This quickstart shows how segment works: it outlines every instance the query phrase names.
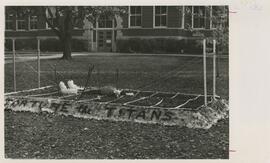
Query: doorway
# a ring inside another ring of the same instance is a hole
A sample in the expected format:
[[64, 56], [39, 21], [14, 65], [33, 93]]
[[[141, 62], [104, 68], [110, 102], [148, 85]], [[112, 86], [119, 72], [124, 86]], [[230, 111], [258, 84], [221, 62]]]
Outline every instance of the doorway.
[[98, 51], [108, 52], [112, 52], [112, 30], [102, 30], [98, 31]]
[[98, 27], [97, 36], [97, 50], [101, 52], [112, 52], [113, 50], [113, 44], [115, 43], [113, 30], [114, 30], [115, 25], [115, 21], [114, 18], [107, 15], [103, 15], [99, 17], [97, 27]]

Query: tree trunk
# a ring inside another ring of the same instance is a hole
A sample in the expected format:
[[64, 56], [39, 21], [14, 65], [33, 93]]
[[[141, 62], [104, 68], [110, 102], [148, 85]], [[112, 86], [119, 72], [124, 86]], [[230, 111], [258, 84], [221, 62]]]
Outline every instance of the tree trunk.
[[65, 15], [63, 23], [62, 34], [62, 38], [63, 50], [63, 54], [62, 59], [66, 59], [68, 60], [72, 59], [71, 52], [72, 54], [71, 40], [72, 42], [72, 31], [73, 29], [71, 20], [72, 16], [72, 12], [71, 8], [67, 7], [64, 12], [65, 12], [64, 16]]
[[71, 40], [71, 36], [66, 36], [66, 37], [62, 39], [63, 54], [62, 59], [64, 59], [68, 60], [72, 59], [71, 52], [72, 54], [71, 42], [72, 38]]

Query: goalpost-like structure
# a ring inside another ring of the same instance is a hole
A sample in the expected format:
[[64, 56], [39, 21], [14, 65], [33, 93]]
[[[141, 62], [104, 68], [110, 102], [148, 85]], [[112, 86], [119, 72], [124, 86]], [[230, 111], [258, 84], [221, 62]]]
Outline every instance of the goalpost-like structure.
[[[203, 76], [204, 100], [204, 105], [207, 106], [207, 98], [208, 94], [207, 89], [207, 57], [212, 56], [213, 62], [213, 90], [212, 94], [214, 101], [216, 97], [216, 40], [213, 40], [213, 45], [212, 49], [213, 49], [212, 53], [207, 53], [206, 43], [206, 39], [202, 39], [203, 49]], [[13, 64], [13, 84], [14, 92], [16, 92], [16, 63], [15, 65], [16, 59], [16, 55], [15, 40], [18, 38], [6, 38], [12, 40], [12, 44]], [[40, 52], [41, 54], [40, 47], [40, 40], [43, 38], [38, 38], [38, 37], [36, 38], [37, 44], [37, 50], [35, 51], [33, 51], [37, 53], [37, 85], [39, 89], [40, 87]], [[19, 37], [18, 39], [20, 39]]]
[[204, 103], [206, 107], [207, 105], [207, 67], [206, 69], [207, 61], [206, 59], [208, 54], [209, 55], [212, 55], [213, 59], [213, 98], [215, 101], [216, 93], [216, 40], [213, 40], [213, 51], [212, 53], [208, 53], [207, 55], [206, 51], [206, 39], [203, 39], [203, 70], [204, 76], [203, 74], [204, 78]]
[[16, 40], [25, 39], [36, 39], [37, 43], [37, 49], [30, 52], [38, 53], [37, 54], [37, 88], [40, 88], [40, 58], [41, 51], [40, 48], [40, 40], [43, 38], [35, 37], [25, 37], [21, 38], [15, 37], [11, 37], [9, 38], [5, 38], [8, 40], [12, 40], [12, 55], [13, 71], [13, 88], [15, 93], [17, 89], [16, 82]]
[[[190, 93], [184, 93], [185, 89], [178, 91], [176, 88], [175, 91], [165, 92], [153, 89], [147, 91], [145, 87], [133, 89], [123, 88], [119, 88], [118, 81], [119, 69], [116, 70], [116, 88], [122, 91], [119, 96], [110, 96], [105, 94], [99, 93], [100, 87], [88, 87], [88, 80], [92, 73], [93, 68], [87, 62], [89, 69], [86, 82], [84, 86], [84, 90], [77, 94], [64, 94], [59, 91], [58, 82], [55, 81], [53, 85], [44, 87], [40, 87], [40, 38], [37, 38], [37, 69], [38, 85], [37, 89], [24, 90], [16, 92], [16, 82], [14, 83], [15, 92], [10, 92], [5, 94], [5, 109], [16, 111], [42, 112], [57, 113], [65, 115], [71, 115], [77, 117], [93, 119], [108, 119], [116, 121], [131, 121], [143, 123], [154, 123], [166, 125], [174, 125], [185, 126], [191, 128], [201, 128], [208, 129], [219, 120], [227, 116], [228, 106], [222, 99], [217, 98], [216, 91], [216, 41], [213, 40], [212, 52], [207, 52], [206, 39], [199, 39], [202, 44], [204, 54], [190, 57], [195, 57], [195, 61], [189, 63], [200, 63], [199, 67], [195, 67], [199, 70], [199, 84], [195, 86], [203, 87], [203, 92], [194, 94]], [[207, 88], [207, 57], [213, 59], [213, 92], [208, 95]], [[181, 69], [187, 73], [191, 73], [188, 68], [182, 69], [183, 67], [179, 66], [169, 73], [167, 73], [163, 80], [171, 79], [173, 75], [178, 75]], [[16, 51], [15, 46], [15, 38], [12, 42], [13, 60], [13, 76], [16, 81], [15, 60]], [[193, 68], [193, 64], [189, 64], [189, 68]], [[55, 78], [56, 76], [56, 68], [55, 70]], [[85, 75], [82, 79], [86, 79]], [[203, 82], [201, 79], [203, 75]], [[198, 83], [195, 81], [194, 85]], [[97, 71], [97, 77], [99, 71]]]

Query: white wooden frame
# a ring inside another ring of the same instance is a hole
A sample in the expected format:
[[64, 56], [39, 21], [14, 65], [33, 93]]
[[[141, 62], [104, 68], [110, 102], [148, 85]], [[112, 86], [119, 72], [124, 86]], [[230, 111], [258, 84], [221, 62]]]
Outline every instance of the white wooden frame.
[[[28, 18], [28, 28], [31, 32], [32, 31], [38, 30], [38, 17], [35, 15], [29, 15]], [[36, 18], [35, 23], [36, 21], [37, 27], [36, 29], [32, 29], [31, 26], [31, 22], [33, 22], [31, 19], [32, 16], [35, 16]], [[47, 23], [46, 22], [46, 24], [47, 24]]]
[[[143, 13], [142, 6], [129, 6], [128, 9], [128, 28], [142, 28], [142, 19]], [[139, 26], [131, 26], [130, 21], [130, 17], [133, 16], [141, 16], [141, 25]], [[141, 13], [139, 14], [131, 14], [131, 7], [141, 7]]]
[[157, 15], [162, 16], [166, 15], [166, 26], [156, 26], [155, 23], [155, 15], [156, 17], [155, 11], [155, 7], [156, 7], [158, 6], [153, 6], [153, 28], [168, 28], [168, 6], [159, 6], [162, 7], [166, 7], [166, 14], [159, 14]]
[[[18, 19], [17, 15], [16, 18], [16, 31], [25, 31], [27, 26], [27, 23], [25, 19], [23, 18]], [[23, 29], [19, 29], [18, 26], [19, 22], [24, 22], [25, 24], [25, 28]]]
[[100, 28], [99, 25], [99, 21], [100, 17], [98, 17], [96, 23], [96, 28], [98, 28], [100, 30], [112, 30], [114, 27], [114, 23], [115, 17], [113, 17], [112, 22], [112, 27], [108, 27], [104, 28], [105, 27]]

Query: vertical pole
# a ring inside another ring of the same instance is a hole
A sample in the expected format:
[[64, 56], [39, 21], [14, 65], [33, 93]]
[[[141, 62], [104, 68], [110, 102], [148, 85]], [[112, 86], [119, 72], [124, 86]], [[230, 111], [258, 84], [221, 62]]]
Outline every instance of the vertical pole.
[[56, 87], [58, 88], [58, 94], [60, 94], [60, 89], [58, 85], [57, 71], [56, 66], [56, 65], [54, 65], [54, 74]]
[[115, 44], [114, 40], [115, 36], [115, 32], [114, 34], [115, 30], [114, 25], [115, 25], [114, 18], [112, 21], [112, 33], [111, 44], [112, 52], [115, 52]]
[[37, 42], [37, 62], [38, 76], [38, 88], [40, 88], [40, 39], [38, 39]]
[[98, 51], [98, 40], [99, 42], [98, 37], [98, 21], [96, 19], [96, 34], [95, 32], [96, 38], [96, 44], [95, 49], [96, 47], [96, 51]]
[[12, 49], [13, 53], [13, 84], [14, 92], [16, 92], [16, 68], [15, 59], [16, 55], [15, 57], [16, 53], [15, 46], [15, 39], [12, 39], [12, 47], [13, 51]]
[[91, 52], [93, 52], [94, 46], [93, 47], [94, 42], [94, 38], [93, 40], [94, 34], [93, 36], [94, 33], [92, 29], [94, 28], [91, 28], [91, 25], [89, 28], [89, 34], [91, 41]]
[[213, 40], [213, 98], [215, 101], [216, 93], [216, 40]]
[[118, 89], [118, 85], [119, 73], [119, 69], [117, 67], [116, 72], [116, 84], [115, 84], [117, 89]]
[[99, 90], [101, 86], [100, 83], [100, 70], [98, 66], [97, 68], [97, 78], [98, 86]]
[[203, 64], [204, 78], [204, 101], [206, 107], [207, 105], [207, 85], [206, 70], [206, 39], [204, 39], [203, 42]]

